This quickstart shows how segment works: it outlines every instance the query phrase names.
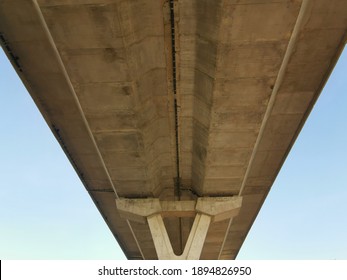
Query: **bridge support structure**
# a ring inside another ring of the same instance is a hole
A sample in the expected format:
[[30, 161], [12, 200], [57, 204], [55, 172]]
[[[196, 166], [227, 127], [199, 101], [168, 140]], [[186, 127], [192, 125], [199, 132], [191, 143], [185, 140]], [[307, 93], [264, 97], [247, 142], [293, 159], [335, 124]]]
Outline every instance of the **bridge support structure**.
[[[233, 197], [205, 197], [199, 198], [195, 201], [161, 201], [157, 198], [137, 199], [128, 199], [122, 198], [116, 199], [116, 204], [120, 214], [124, 218], [133, 221], [143, 223], [148, 223], [158, 257], [158, 259], [167, 260], [193, 260], [200, 259], [200, 257], [210, 224], [237, 216], [242, 204], [242, 197], [237, 196]], [[163, 219], [165, 217], [194, 217], [194, 222], [189, 234], [185, 247], [181, 255], [176, 255], [173, 250]]]

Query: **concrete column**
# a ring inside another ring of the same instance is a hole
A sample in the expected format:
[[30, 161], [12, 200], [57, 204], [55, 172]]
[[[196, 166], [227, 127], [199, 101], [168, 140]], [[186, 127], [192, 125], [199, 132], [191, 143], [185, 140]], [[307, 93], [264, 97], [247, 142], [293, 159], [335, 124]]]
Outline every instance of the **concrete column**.
[[184, 255], [184, 259], [189, 260], [196, 260], [200, 259], [200, 257], [205, 240], [211, 221], [211, 216], [205, 214], [197, 213], [191, 230], [185, 247], [184, 251], [182, 255]]
[[151, 216], [147, 217], [148, 224], [150, 229], [155, 247], [158, 257], [159, 260], [163, 260], [176, 259], [177, 256], [174, 254], [172, 246], [166, 229], [161, 215], [160, 214], [156, 214]]

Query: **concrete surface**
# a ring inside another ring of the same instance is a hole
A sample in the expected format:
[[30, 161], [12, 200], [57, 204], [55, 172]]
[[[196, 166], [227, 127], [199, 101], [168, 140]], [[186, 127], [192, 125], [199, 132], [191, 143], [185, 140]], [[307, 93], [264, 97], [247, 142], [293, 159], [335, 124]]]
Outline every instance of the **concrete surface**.
[[[112, 232], [129, 259], [156, 259], [157, 255], [148, 225], [120, 218], [115, 202], [115, 198], [157, 198], [168, 201], [196, 200], [200, 197], [243, 196], [243, 203], [238, 217], [210, 224], [200, 259], [231, 259], [235, 258], [282, 165], [346, 42], [347, 16], [347, 2], [343, 0], [281, 0], [275, 1], [253, 0], [174, 0], [174, 19], [170, 13], [170, 2], [163, 0], [32, 0], [2, 0], [0, 4], [0, 28], [2, 45], [39, 109], [69, 158]], [[164, 221], [175, 254], [182, 254], [194, 217], [164, 217]]]

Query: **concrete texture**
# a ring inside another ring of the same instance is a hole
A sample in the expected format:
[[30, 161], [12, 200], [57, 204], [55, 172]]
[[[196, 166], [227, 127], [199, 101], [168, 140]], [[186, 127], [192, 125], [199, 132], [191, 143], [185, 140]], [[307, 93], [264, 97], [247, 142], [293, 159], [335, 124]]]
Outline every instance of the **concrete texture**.
[[[199, 197], [218, 196], [243, 196], [243, 202], [239, 215], [232, 220], [221, 221], [210, 225], [202, 252], [201, 259], [231, 259], [235, 258], [282, 165], [346, 42], [347, 16], [347, 2], [343, 0], [282, 0], [278, 1], [246, 0], [174, 0], [174, 21], [170, 15], [170, 2], [163, 0], [137, 0], [131, 1], [113, 0], [2, 0], [0, 4], [0, 21], [1, 43], [49, 126], [64, 150], [114, 235], [129, 259], [153, 259], [157, 258], [148, 224], [142, 224], [120, 218], [115, 202], [115, 198], [158, 198], [162, 200], [195, 200]], [[191, 217], [165, 217], [164, 221], [175, 254], [181, 254], [194, 221]], [[177, 191], [177, 165], [180, 172], [180, 185]], [[176, 54], [172, 55], [172, 36], [174, 36]]]

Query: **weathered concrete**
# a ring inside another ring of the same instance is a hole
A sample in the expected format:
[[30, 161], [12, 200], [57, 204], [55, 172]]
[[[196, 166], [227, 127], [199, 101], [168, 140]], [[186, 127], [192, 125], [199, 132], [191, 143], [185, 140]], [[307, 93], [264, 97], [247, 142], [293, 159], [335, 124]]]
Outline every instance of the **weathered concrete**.
[[[243, 201], [239, 215], [233, 219], [216, 222], [210, 225], [201, 254], [202, 259], [231, 259], [235, 258], [284, 161], [312, 108], [346, 41], [347, 17], [347, 2], [343, 0], [283, 0], [275, 1], [253, 0], [174, 0], [174, 21], [171, 17], [169, 2], [164, 0], [1, 0], [0, 5], [0, 21], [1, 43], [34, 100], [127, 256], [131, 259], [153, 259], [158, 258], [147, 222], [142, 224], [121, 218], [114, 201], [118, 198], [157, 198], [161, 201], [196, 201], [198, 197], [243, 196]], [[193, 217], [178, 217], [178, 212], [163, 219], [175, 255], [183, 254], [193, 222]], [[176, 51], [172, 55], [173, 38]]]

